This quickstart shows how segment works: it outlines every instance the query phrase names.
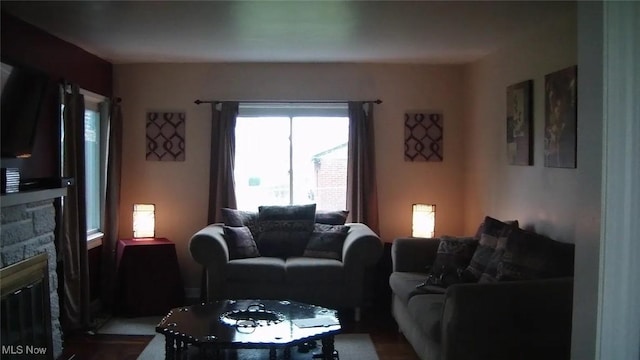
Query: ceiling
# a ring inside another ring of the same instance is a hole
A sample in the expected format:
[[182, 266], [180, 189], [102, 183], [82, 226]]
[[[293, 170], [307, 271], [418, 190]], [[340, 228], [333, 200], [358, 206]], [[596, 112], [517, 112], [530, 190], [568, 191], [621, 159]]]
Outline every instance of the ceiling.
[[11, 1], [1, 1], [2, 10], [113, 63], [184, 62], [365, 62], [388, 63], [467, 63], [525, 37], [536, 29], [553, 25], [575, 12], [575, 2], [509, 1]]

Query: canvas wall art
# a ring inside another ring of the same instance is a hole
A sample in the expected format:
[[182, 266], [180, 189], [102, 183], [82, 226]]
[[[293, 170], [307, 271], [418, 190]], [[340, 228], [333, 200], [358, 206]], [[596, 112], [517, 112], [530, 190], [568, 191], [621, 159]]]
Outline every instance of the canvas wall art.
[[185, 161], [185, 122], [186, 116], [184, 112], [148, 112], [146, 119], [146, 160], [151, 161]]
[[576, 144], [577, 140], [577, 66], [572, 66], [545, 76], [545, 110], [544, 157], [545, 167], [576, 168], [577, 156]]
[[405, 161], [443, 161], [443, 115], [439, 113], [419, 112], [421, 113], [405, 113]]
[[533, 165], [532, 138], [533, 131], [532, 110], [532, 80], [528, 80], [507, 87], [507, 145], [508, 163], [512, 165]]

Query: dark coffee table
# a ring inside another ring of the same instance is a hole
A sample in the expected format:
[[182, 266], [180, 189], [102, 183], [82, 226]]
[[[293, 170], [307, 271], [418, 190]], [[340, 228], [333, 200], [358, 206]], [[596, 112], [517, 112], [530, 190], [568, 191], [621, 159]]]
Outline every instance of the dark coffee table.
[[268, 349], [270, 360], [276, 359], [277, 349], [283, 349], [284, 359], [289, 359], [291, 347], [306, 344], [319, 339], [322, 344], [321, 353], [312, 356], [325, 360], [340, 359], [334, 347], [334, 336], [342, 330], [336, 310], [292, 301], [264, 300], [226, 300], [210, 303], [172, 309], [156, 327], [156, 331], [166, 336], [166, 359], [181, 359], [187, 354], [190, 345], [198, 347], [198, 358], [220, 358], [223, 349], [236, 348]]

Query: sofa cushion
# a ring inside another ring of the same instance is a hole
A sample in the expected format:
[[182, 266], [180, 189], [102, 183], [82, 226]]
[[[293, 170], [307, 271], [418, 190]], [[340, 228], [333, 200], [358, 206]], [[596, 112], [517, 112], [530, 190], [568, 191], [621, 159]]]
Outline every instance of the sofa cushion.
[[497, 265], [501, 254], [499, 253], [494, 256], [494, 253], [500, 242], [499, 252], [503, 250], [505, 240], [513, 229], [518, 227], [515, 224], [511, 225], [488, 216], [486, 216], [483, 223], [483, 228], [478, 245], [469, 264], [464, 272], [465, 281], [478, 281], [486, 271], [487, 275], [483, 281], [488, 281], [493, 278], [495, 280], [497, 273]]
[[564, 243], [553, 240], [543, 235], [520, 229], [515, 229], [509, 236], [506, 242], [506, 246], [497, 269], [497, 281], [510, 280], [521, 280], [540, 279], [556, 277], [572, 276], [574, 263], [574, 245], [569, 243]]
[[398, 272], [396, 271], [391, 274], [389, 278], [389, 284], [393, 293], [404, 303], [407, 304], [410, 298], [415, 295], [422, 293], [424, 293], [416, 288], [425, 282], [426, 273], [408, 272]]
[[261, 256], [259, 252], [250, 230], [247, 226], [236, 227], [224, 226], [224, 238], [228, 248], [230, 260], [256, 257]]
[[342, 253], [344, 241], [349, 230], [349, 226], [339, 225], [329, 225], [316, 223], [314, 226], [314, 230], [309, 239], [305, 250], [303, 256], [307, 257], [322, 258], [327, 258], [331, 259], [342, 260]]
[[262, 256], [271, 256], [284, 258], [292, 256], [301, 256], [306, 248], [307, 242], [314, 228], [315, 216], [315, 204], [307, 205], [277, 206], [260, 206], [258, 214], [258, 228], [259, 234], [256, 242], [259, 250]]
[[274, 282], [283, 283], [285, 280], [285, 262], [283, 259], [274, 257], [257, 257], [253, 258], [249, 258], [233, 260], [229, 261], [226, 266], [226, 276], [228, 281], [251, 282]]
[[346, 221], [349, 211], [345, 210], [334, 211], [318, 210], [316, 211], [315, 222], [317, 223], [331, 225], [345, 225]]
[[221, 211], [222, 218], [225, 225], [235, 227], [247, 226], [250, 230], [255, 240], [258, 234], [257, 222], [258, 220], [258, 211], [246, 211], [228, 208], [222, 208]]
[[408, 311], [424, 334], [436, 343], [440, 343], [441, 339], [441, 324], [442, 314], [445, 298], [445, 294], [426, 294], [424, 295], [417, 295], [410, 298], [408, 304]]
[[442, 236], [439, 243], [437, 253], [433, 264], [430, 269], [429, 274], [426, 281], [431, 284], [445, 287], [462, 281], [460, 276], [469, 264], [472, 257], [478, 245], [478, 241], [473, 237], [460, 237]]
[[286, 271], [286, 280], [288, 284], [301, 284], [324, 283], [335, 283], [337, 288], [344, 280], [344, 268], [342, 262], [332, 259], [313, 258], [303, 257], [291, 257], [286, 259], [285, 265]]

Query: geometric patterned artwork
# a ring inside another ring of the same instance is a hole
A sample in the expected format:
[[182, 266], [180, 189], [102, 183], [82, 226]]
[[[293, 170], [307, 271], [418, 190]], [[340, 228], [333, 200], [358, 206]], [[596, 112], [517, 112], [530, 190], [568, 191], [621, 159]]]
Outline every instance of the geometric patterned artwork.
[[185, 161], [185, 112], [148, 112], [146, 122], [146, 160], [153, 161]]
[[439, 113], [405, 113], [405, 161], [443, 161], [443, 116]]

